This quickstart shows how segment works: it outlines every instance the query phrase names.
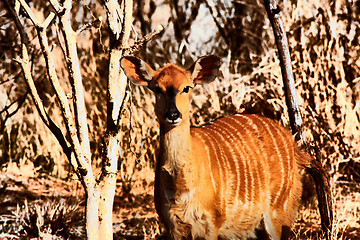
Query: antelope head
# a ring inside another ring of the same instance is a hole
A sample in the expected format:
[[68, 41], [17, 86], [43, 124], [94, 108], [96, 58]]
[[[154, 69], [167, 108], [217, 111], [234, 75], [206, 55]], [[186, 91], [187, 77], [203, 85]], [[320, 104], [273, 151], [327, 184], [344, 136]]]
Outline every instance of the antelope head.
[[156, 71], [151, 68], [146, 62], [134, 56], [126, 56], [121, 59], [121, 66], [128, 78], [136, 85], [145, 86], [155, 93], [156, 98], [155, 111], [161, 125], [167, 129], [173, 128], [183, 123], [189, 123], [190, 95], [193, 87], [198, 84], [205, 84], [214, 80], [218, 73], [221, 61], [217, 56], [211, 55], [207, 56], [204, 56], [195, 61], [191, 67], [186, 70], [174, 64], [169, 64], [162, 68]]

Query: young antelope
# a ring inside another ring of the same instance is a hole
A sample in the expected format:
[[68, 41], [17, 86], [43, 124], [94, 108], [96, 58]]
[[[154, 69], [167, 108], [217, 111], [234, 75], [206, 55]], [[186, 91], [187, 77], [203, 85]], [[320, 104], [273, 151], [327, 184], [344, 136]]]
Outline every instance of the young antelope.
[[302, 190], [300, 171], [309, 163], [309, 157], [298, 148], [290, 132], [271, 120], [255, 115], [237, 114], [219, 119], [200, 127], [191, 127], [189, 115], [190, 107], [190, 97], [193, 86], [212, 82], [217, 74], [222, 60], [215, 56], [201, 57], [187, 70], [173, 64], [169, 64], [156, 71], [141, 59], [133, 56], [126, 56], [121, 59], [121, 66], [127, 76], [134, 84], [148, 87], [156, 96], [155, 110], [160, 126], [160, 148], [155, 171], [155, 207], [161, 221], [164, 225], [169, 239], [237, 239], [260, 238], [285, 239], [289, 235], [291, 224], [296, 214]]

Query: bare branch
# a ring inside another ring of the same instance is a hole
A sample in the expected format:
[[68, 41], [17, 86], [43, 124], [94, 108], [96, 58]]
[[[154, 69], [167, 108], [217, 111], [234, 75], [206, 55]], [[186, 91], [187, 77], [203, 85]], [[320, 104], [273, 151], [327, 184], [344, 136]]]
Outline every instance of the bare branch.
[[[110, 30], [110, 48], [109, 73], [107, 91], [108, 100], [107, 113], [107, 130], [115, 135], [117, 130], [116, 123], [121, 105], [124, 98], [126, 85], [127, 85], [127, 77], [122, 72], [120, 66], [120, 59], [123, 54], [123, 48], [127, 46], [128, 38], [130, 34], [132, 19], [132, 0], [123, 1], [124, 5], [122, 9], [116, 1], [112, 0], [110, 1], [103, 1], [107, 12], [107, 19]], [[120, 26], [120, 18], [113, 18], [118, 15], [119, 8], [125, 16]]]
[[[46, 67], [49, 79], [54, 89], [55, 93], [60, 105], [66, 128], [70, 137], [71, 148], [74, 154], [68, 154], [70, 162], [75, 169], [76, 173], [84, 187], [87, 196], [86, 213], [87, 239], [98, 239], [98, 192], [96, 189], [96, 182], [92, 171], [90, 155], [90, 149], [85, 146], [83, 150], [79, 136], [84, 136], [80, 134], [77, 135], [78, 131], [77, 131], [67, 98], [61, 86], [55, 70], [55, 64], [54, 59], [49, 47], [46, 32], [44, 26], [52, 21], [46, 20], [44, 24], [40, 24], [35, 18], [33, 22], [39, 25], [36, 28], [42, 52], [45, 59]], [[64, 28], [68, 28], [66, 32], [64, 29], [64, 34], [68, 33], [73, 35], [70, 40], [73, 41], [67, 44], [73, 44], [71, 47], [67, 46], [68, 53], [74, 49], [76, 54], [75, 35], [71, 28], [70, 21], [70, 16], [65, 13], [63, 15], [69, 19], [62, 21]], [[63, 3], [69, 12], [71, 8], [71, 1], [67, 0]], [[81, 78], [76, 78], [80, 80], [80, 85], [79, 90], [83, 92]], [[79, 115], [84, 116], [78, 110], [76, 104], [75, 107]], [[56, 8], [58, 3], [53, 0], [52, 2]], [[85, 116], [85, 126], [87, 132], [86, 117], [86, 113]], [[70, 76], [72, 73], [77, 74], [77, 71], [71, 72], [70, 70]], [[77, 113], [74, 118], [79, 120]], [[84, 128], [80, 125], [78, 125], [80, 130]], [[73, 156], [74, 156], [77, 164], [74, 163]], [[76, 84], [72, 84], [74, 90]], [[75, 67], [80, 65], [76, 62]], [[78, 96], [84, 97], [80, 93]], [[69, 53], [68, 57], [72, 57]], [[75, 60], [77, 62], [77, 55]], [[62, 20], [60, 16], [60, 21]]]
[[127, 46], [129, 37], [130, 35], [131, 26], [132, 26], [133, 0], [126, 0], [128, 1], [123, 1], [125, 5], [123, 8], [123, 12], [122, 14], [124, 17], [124, 21], [123, 19], [122, 25], [120, 37], [119, 39], [121, 44], [121, 48], [123, 48]]
[[[11, 117], [17, 113], [24, 103], [29, 92], [28, 88], [24, 95], [20, 96], [19, 98], [7, 105], [2, 109], [0, 111], [0, 115], [5, 112], [6, 114], [4, 118], [5, 119], [0, 118], [0, 134], [4, 132], [6, 121], [11, 118]], [[17, 103], [16, 109], [11, 112], [9, 112], [10, 108]]]
[[[10, 103], [11, 104], [5, 106], [4, 108], [0, 110], [0, 114], [4, 113], [5, 111], [7, 114], [7, 118], [11, 117], [12, 116], [20, 109], [26, 98], [29, 92], [30, 91], [26, 91], [24, 95], [21, 96], [14, 101]], [[9, 110], [15, 103], [19, 103], [18, 104], [16, 108], [13, 112], [9, 113]]]
[[[100, 228], [101, 239], [112, 239], [113, 233], [105, 230], [112, 225], [112, 208], [116, 185], [117, 171], [120, 144], [118, 123], [120, 122], [120, 110], [124, 100], [127, 83], [127, 78], [120, 68], [120, 60], [123, 54], [123, 48], [127, 47], [132, 21], [132, 12], [133, 0], [122, 1], [123, 7], [121, 8], [116, 0], [102, 0], [107, 12], [107, 20], [110, 31], [110, 40], [109, 71], [107, 87], [107, 132], [105, 141], [106, 145], [103, 152], [102, 171], [100, 176], [102, 187], [100, 196], [99, 215], [101, 219]], [[122, 19], [121, 15], [125, 16]]]
[[113, 35], [111, 39], [111, 44], [113, 44], [119, 40], [121, 28], [121, 23], [123, 20], [123, 16], [121, 15], [123, 11], [120, 8], [120, 6], [117, 1], [111, 0], [101, 0], [103, 4], [105, 7], [107, 15], [107, 20], [110, 31], [110, 34], [114, 34]]
[[[70, 83], [72, 88], [74, 109], [75, 111], [75, 122], [79, 140], [83, 153], [88, 161], [91, 166], [91, 156], [89, 138], [87, 122], [87, 118], [84, 95], [84, 88], [82, 82], [82, 78], [80, 69], [80, 65], [77, 53], [77, 49], [76, 38], [77, 34], [73, 30], [71, 24], [71, 15], [72, 1], [67, 1], [63, 2], [62, 14], [58, 14], [60, 21], [61, 27], [60, 29], [64, 37], [65, 47], [65, 59], [67, 63], [68, 67]], [[59, 12], [58, 2], [55, 0], [51, 0], [51, 3], [55, 11]]]
[[[286, 35], [281, 17], [281, 11], [275, 0], [264, 0], [265, 7], [271, 23], [274, 33], [277, 46], [279, 53], [280, 64], [283, 78], [285, 95], [291, 127], [296, 139], [300, 141], [302, 146], [305, 147], [308, 152], [311, 153], [310, 147], [306, 140], [304, 133], [300, 109], [296, 94], [289, 49]], [[310, 165], [306, 169], [310, 174], [314, 180], [318, 197], [319, 210], [320, 210], [322, 227], [327, 239], [331, 239], [330, 234], [332, 230], [333, 215], [332, 204], [332, 199], [330, 187], [329, 176], [322, 166], [320, 156], [315, 146], [315, 157], [312, 158]]]
[[131, 92], [127, 91], [125, 92], [125, 96], [121, 106], [119, 110], [118, 118], [116, 122], [117, 128], [118, 130], [121, 126], [121, 117], [126, 104], [129, 101], [130, 97], [130, 93]]
[[22, 43], [22, 59], [16, 59], [16, 60], [20, 65], [23, 71], [24, 77], [25, 80], [30, 90], [31, 95], [35, 104], [35, 106], [41, 118], [45, 124], [47, 126], [57, 139], [63, 149], [64, 153], [69, 157], [70, 157], [71, 150], [64, 136], [64, 135], [60, 129], [52, 120], [47, 113], [40, 98], [34, 83], [34, 81], [31, 74], [31, 68], [29, 60], [26, 46]]
[[33, 13], [31, 9], [25, 1], [26, 0], [17, 0], [15, 1], [19, 1], [24, 10], [32, 22], [35, 27], [38, 28], [38, 27], [42, 28], [43, 26], [40, 22], [36, 17], [34, 13]]
[[[20, 35], [21, 41], [23, 43], [26, 45], [29, 43], [29, 39], [27, 34], [22, 25], [17, 15], [18, 10], [13, 9], [10, 5], [9, 0], [5, 0], [6, 6], [11, 15], [18, 30]], [[17, 1], [15, 1], [15, 5], [19, 5], [19, 2]], [[19, 8], [19, 6], [16, 6], [14, 7]]]
[[61, 6], [59, 2], [60, 1], [54, 0], [49, 0], [50, 3], [55, 11], [58, 15], [62, 15], [64, 10], [65, 10], [64, 7]]
[[43, 27], [46, 29], [52, 21], [56, 15], [54, 14], [56, 13], [51, 12], [50, 13], [46, 19], [45, 20], [43, 24]]
[[297, 134], [295, 138], [299, 141], [300, 139], [302, 146], [306, 141], [303, 131], [301, 114], [298, 101], [296, 95], [295, 85], [290, 56], [288, 44], [286, 35], [285, 31], [281, 17], [280, 9], [276, 2], [271, 0], [265, 0], [265, 4], [273, 29], [277, 46], [279, 52], [280, 64], [284, 81], [284, 86], [285, 96], [287, 96], [286, 101], [288, 108], [291, 125], [293, 134]]
[[[21, 38], [21, 48], [22, 50], [21, 55], [22, 59], [18, 58], [16, 60], [20, 65], [22, 69], [24, 76], [26, 82], [37, 110], [41, 118], [45, 124], [54, 135], [63, 149], [64, 153], [69, 157], [71, 152], [71, 150], [66, 140], [64, 135], [59, 128], [52, 120], [48, 115], [43, 105], [36, 88], [31, 73], [31, 66], [28, 55], [27, 46], [29, 44], [28, 37], [23, 25], [21, 23], [18, 15], [16, 10], [11, 7], [8, 1], [6, 1], [8, 9], [13, 19], [20, 34]], [[37, 22], [37, 18], [36, 20], [30, 10], [30, 16], [34, 17], [33, 22]], [[29, 10], [27, 4], [23, 5]]]
[[[208, 2], [209, 1], [204, 1], [217, 27], [221, 36], [222, 36], [227, 45], [230, 45], [229, 40], [225, 31], [224, 32], [224, 27], [222, 27], [220, 22], [218, 21], [217, 16], [215, 16], [214, 10], [212, 8]], [[221, 16], [219, 13], [218, 16]], [[223, 22], [225, 22], [224, 20]]]
[[130, 55], [137, 51], [153, 38], [163, 32], [164, 29], [162, 25], [159, 25], [157, 28], [150, 33], [145, 36], [141, 39], [137, 41], [133, 45], [129, 47], [124, 49], [124, 55]]
[[78, 35], [83, 31], [94, 26], [98, 28], [100, 26], [101, 26], [102, 21], [102, 17], [100, 15], [100, 17], [82, 26], [76, 31], [76, 35]]
[[61, 108], [67, 130], [70, 136], [72, 149], [75, 151], [75, 156], [79, 166], [78, 169], [81, 174], [84, 178], [83, 180], [86, 182], [91, 182], [95, 183], [95, 179], [93, 177], [91, 166], [89, 160], [83, 154], [79, 140], [77, 136], [74, 121], [67, 98], [61, 86], [55, 70], [55, 65], [52, 53], [51, 53], [45, 29], [44, 24], [40, 23], [24, 0], [19, 0], [21, 5], [24, 9], [28, 15], [35, 26], [37, 31], [40, 45], [42, 51], [45, 59], [48, 76], [53, 87]]

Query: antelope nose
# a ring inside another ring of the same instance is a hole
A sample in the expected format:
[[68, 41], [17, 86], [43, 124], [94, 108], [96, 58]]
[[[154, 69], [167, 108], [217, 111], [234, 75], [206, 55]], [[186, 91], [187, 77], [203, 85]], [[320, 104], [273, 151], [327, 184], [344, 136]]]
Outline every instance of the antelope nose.
[[170, 110], [166, 112], [165, 117], [170, 120], [172, 121], [177, 120], [180, 116], [180, 112], [176, 110], [177, 111], [172, 111]]

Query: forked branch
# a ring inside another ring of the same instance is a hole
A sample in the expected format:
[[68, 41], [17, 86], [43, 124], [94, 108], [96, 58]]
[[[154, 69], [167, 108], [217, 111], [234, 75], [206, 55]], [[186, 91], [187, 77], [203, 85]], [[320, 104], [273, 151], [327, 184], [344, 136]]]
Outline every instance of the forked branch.
[[[72, 165], [84, 188], [87, 196], [86, 205], [86, 231], [88, 239], [98, 239], [99, 234], [98, 231], [98, 197], [99, 193], [96, 189], [96, 182], [91, 166], [90, 147], [88, 143], [86, 116], [85, 111], [84, 99], [82, 93], [83, 89], [76, 50], [76, 39], [70, 23], [70, 17], [71, 1], [67, 0], [60, 5], [56, 0], [51, 1], [56, 14], [52, 11], [43, 23], [39, 20], [28, 5], [24, 0], [15, 0], [19, 1], [22, 8], [30, 19], [35, 27], [42, 52], [45, 59], [47, 74], [60, 106], [67, 133], [69, 137], [70, 147], [59, 141], [68, 157], [69, 161]], [[60, 18], [60, 22], [66, 45], [66, 52], [65, 57], [67, 60], [71, 84], [73, 89], [73, 98], [76, 98], [76, 102], [74, 102], [75, 116], [72, 115], [71, 108], [64, 90], [61, 86], [56, 71], [53, 53], [50, 49], [46, 32], [49, 25], [56, 16]], [[48, 127], [53, 130], [55, 135], [59, 133], [53, 123], [47, 115], [36, 92], [36, 88], [32, 79], [29, 62], [27, 56], [27, 50], [25, 46], [22, 53], [23, 60], [19, 60], [30, 88], [33, 91], [34, 101], [43, 120]], [[85, 127], [87, 132], [82, 131]], [[18, 12], [16, 17], [20, 18]], [[62, 135], [63, 142], [65, 137]], [[61, 19], [65, 17], [68, 19]]]
[[57, 0], [50, 0], [51, 3], [59, 19], [60, 23], [60, 30], [63, 36], [65, 44], [65, 48], [64, 57], [68, 66], [69, 75], [70, 83], [72, 90], [74, 110], [74, 116], [76, 127], [77, 133], [83, 153], [89, 162], [91, 158], [90, 147], [88, 130], [87, 123], [87, 116], [86, 112], [84, 94], [84, 90], [82, 82], [79, 59], [77, 53], [77, 46], [76, 41], [77, 33], [72, 29], [71, 22], [71, 14], [72, 2], [71, 0], [67, 0], [63, 2], [62, 7]]
[[[36, 108], [41, 118], [45, 124], [54, 135], [58, 141], [67, 157], [70, 158], [71, 153], [71, 149], [64, 135], [61, 130], [48, 115], [42, 101], [39, 96], [31, 73], [31, 63], [28, 54], [28, 50], [29, 38], [19, 18], [18, 14], [15, 9], [11, 7], [9, 2], [6, 0], [6, 5], [8, 10], [11, 15], [20, 34], [21, 40], [21, 57], [16, 57], [15, 61], [20, 64], [24, 77], [25, 81], [28, 86], [30, 94], [34, 102]], [[39, 25], [39, 22], [34, 18], [32, 23]], [[46, 26], [48, 23], [50, 18], [52, 19], [53, 15], [51, 15], [47, 20], [45, 24]], [[31, 10], [30, 12], [31, 16], [33, 16]], [[24, 6], [28, 9], [28, 5]]]
[[89, 163], [89, 159], [86, 159], [82, 151], [79, 140], [77, 136], [74, 121], [67, 98], [63, 89], [60, 84], [55, 68], [55, 64], [53, 55], [48, 44], [48, 41], [46, 33], [46, 29], [50, 23], [51, 19], [55, 17], [55, 13], [50, 13], [46, 20], [42, 23], [39, 21], [28, 5], [24, 0], [19, 0], [21, 6], [29, 17], [36, 29], [39, 40], [40, 46], [46, 63], [46, 67], [49, 79], [55, 91], [55, 93], [60, 104], [61, 109], [66, 127], [70, 137], [70, 143], [75, 153], [75, 157], [78, 164], [78, 169], [74, 169], [78, 172], [77, 173], [85, 178], [81, 178], [82, 181], [95, 183], [95, 180], [92, 175], [92, 171], [91, 166]]

